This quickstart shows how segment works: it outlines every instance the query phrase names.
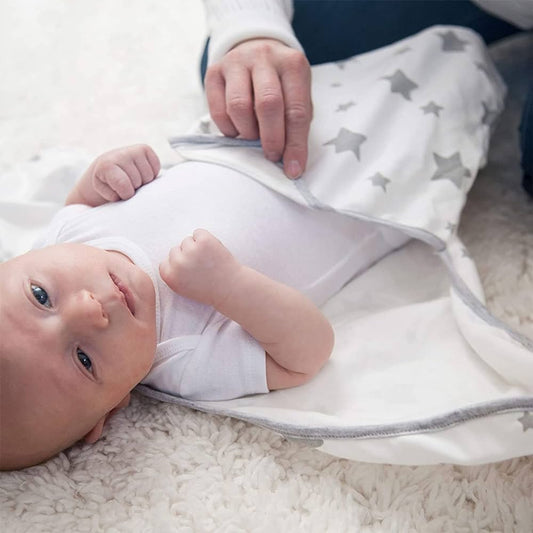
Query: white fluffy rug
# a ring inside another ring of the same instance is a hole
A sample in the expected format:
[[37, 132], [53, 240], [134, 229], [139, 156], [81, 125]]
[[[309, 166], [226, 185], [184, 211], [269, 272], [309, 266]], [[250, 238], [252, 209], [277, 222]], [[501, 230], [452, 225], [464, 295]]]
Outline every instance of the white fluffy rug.
[[[208, 415], [134, 396], [132, 404], [113, 419], [103, 439], [93, 446], [77, 447], [47, 463], [24, 471], [0, 474], [0, 529], [6, 532], [165, 532], [316, 531], [531, 532], [533, 528], [533, 457], [476, 467], [404, 467], [356, 463], [331, 457], [242, 422]], [[166, 136], [182, 132], [205, 109], [197, 72], [205, 31], [203, 7], [199, 0], [99, 0], [73, 2], [68, 0], [2, 0], [0, 7], [0, 147], [0, 173], [13, 172], [36, 154], [51, 148], [79, 149], [92, 155], [116, 146], [137, 142], [151, 143], [167, 165], [176, 159], [166, 143]], [[491, 311], [518, 330], [533, 338], [533, 204], [520, 189], [517, 144], [518, 109], [524, 90], [525, 72], [533, 72], [533, 37], [502, 44], [493, 51], [505, 76], [511, 83], [508, 107], [492, 145], [490, 163], [477, 180], [463, 218], [460, 232], [478, 265]]]

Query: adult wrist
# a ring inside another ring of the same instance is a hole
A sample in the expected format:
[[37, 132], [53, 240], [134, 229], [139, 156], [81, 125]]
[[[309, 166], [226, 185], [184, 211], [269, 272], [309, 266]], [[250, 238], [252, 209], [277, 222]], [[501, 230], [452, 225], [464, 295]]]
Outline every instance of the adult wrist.
[[219, 61], [227, 52], [243, 41], [258, 38], [270, 38], [278, 40], [290, 47], [303, 51], [302, 47], [294, 34], [291, 24], [292, 8], [290, 2], [274, 1], [265, 2], [260, 0], [245, 3], [229, 0], [214, 2], [206, 1], [207, 15], [210, 34], [208, 66]]

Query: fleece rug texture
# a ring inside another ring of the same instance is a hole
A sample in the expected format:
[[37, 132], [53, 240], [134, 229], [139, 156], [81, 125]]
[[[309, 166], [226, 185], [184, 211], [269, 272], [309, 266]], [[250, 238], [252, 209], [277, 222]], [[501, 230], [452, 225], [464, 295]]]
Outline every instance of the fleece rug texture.
[[[208, 415], [134, 395], [131, 405], [113, 418], [102, 439], [93, 446], [77, 446], [44, 464], [23, 471], [0, 474], [0, 531], [5, 532], [296, 532], [395, 531], [452, 532], [529, 532], [533, 530], [533, 457], [526, 457], [474, 467], [448, 465], [415, 467], [368, 464], [338, 459], [244, 422]], [[6, 210], [13, 191], [5, 189], [19, 176], [30, 179], [25, 186], [45, 187], [37, 194], [43, 224], [68, 191], [70, 173], [50, 172], [50, 162], [64, 161], [71, 168], [112, 147], [141, 142], [152, 144], [166, 166], [178, 160], [165, 139], [187, 131], [193, 120], [206, 111], [198, 75], [198, 63], [206, 33], [202, 3], [198, 0], [95, 0], [88, 2], [61, 0], [3, 0], [0, 6], [0, 68], [3, 75], [0, 92], [0, 201]], [[507, 106], [492, 141], [488, 166], [481, 172], [470, 194], [459, 232], [478, 265], [490, 311], [514, 328], [533, 339], [533, 202], [521, 191], [517, 131], [528, 72], [533, 72], [533, 36], [526, 35], [498, 44], [491, 51], [509, 87]], [[16, 246], [3, 246], [9, 235], [0, 235], [0, 261], [26, 250], [36, 228], [21, 219], [10, 231], [21, 233]], [[18, 191], [17, 201], [36, 197], [34, 190]]]

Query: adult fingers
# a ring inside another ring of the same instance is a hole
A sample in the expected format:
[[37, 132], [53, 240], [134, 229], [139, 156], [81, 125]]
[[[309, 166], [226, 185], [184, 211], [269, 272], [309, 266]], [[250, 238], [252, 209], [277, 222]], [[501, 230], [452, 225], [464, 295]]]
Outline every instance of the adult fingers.
[[229, 116], [238, 133], [245, 139], [256, 139], [260, 136], [254, 108], [251, 72], [244, 66], [235, 64], [228, 67], [225, 73], [226, 95], [226, 109]]
[[259, 135], [265, 155], [269, 160], [277, 162], [281, 159], [285, 143], [284, 102], [281, 83], [277, 72], [270, 62], [266, 62], [259, 65], [252, 70], [252, 79], [254, 95], [255, 109], [259, 130]]
[[311, 73], [309, 64], [303, 54], [293, 54], [286, 63], [281, 76], [281, 82], [283, 90], [285, 110], [285, 147], [283, 155], [284, 170], [288, 177], [293, 178], [299, 177], [306, 167], [308, 154], [308, 138], [312, 114], [311, 87]]
[[206, 96], [211, 117], [222, 133], [227, 136], [234, 137], [239, 134], [227, 111], [226, 104], [226, 83], [220, 65], [214, 65], [207, 70], [205, 80], [205, 86]]

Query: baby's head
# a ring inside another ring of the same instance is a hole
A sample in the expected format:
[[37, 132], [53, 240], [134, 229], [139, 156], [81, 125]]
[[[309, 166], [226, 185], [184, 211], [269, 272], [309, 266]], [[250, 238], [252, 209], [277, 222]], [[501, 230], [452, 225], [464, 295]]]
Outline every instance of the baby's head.
[[33, 251], [0, 264], [0, 470], [22, 468], [42, 462], [81, 439], [92, 443], [99, 438], [106, 420], [114, 411], [128, 403], [130, 390], [148, 373], [154, 357], [156, 340], [154, 287], [148, 275], [122, 254], [79, 244], [62, 244]]

